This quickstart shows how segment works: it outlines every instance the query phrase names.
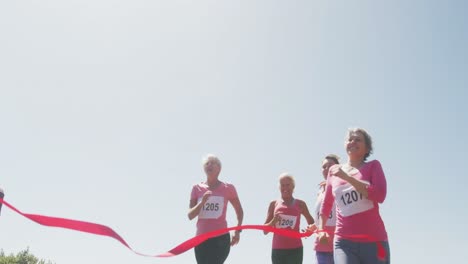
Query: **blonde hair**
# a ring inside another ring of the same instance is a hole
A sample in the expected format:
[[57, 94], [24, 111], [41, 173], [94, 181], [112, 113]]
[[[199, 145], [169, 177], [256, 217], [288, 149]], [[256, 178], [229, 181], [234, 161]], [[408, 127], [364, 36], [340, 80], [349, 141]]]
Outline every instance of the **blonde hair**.
[[211, 162], [209, 161], [216, 163], [221, 169], [221, 163], [218, 157], [213, 154], [207, 154], [202, 160], [202, 162], [203, 166], [207, 164], [209, 162]]
[[293, 185], [294, 188], [295, 186], [295, 180], [293, 176], [289, 173], [287, 172], [285, 172], [281, 174], [280, 173], [279, 180], [281, 183], [281, 180], [286, 179], [290, 179]]

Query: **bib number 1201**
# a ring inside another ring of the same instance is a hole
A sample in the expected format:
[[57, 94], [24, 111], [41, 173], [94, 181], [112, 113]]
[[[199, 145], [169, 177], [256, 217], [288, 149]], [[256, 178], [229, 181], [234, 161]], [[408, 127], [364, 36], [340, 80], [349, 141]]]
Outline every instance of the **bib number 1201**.
[[358, 191], [353, 190], [350, 192], [344, 193], [340, 198], [344, 205], [346, 205], [350, 204], [354, 202], [356, 202], [363, 199], [362, 194], [357, 192]]

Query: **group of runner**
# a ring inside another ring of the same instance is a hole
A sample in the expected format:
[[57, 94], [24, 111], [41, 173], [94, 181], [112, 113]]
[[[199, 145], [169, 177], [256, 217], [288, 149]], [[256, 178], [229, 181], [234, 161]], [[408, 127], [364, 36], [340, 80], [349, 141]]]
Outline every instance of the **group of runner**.
[[[301, 215], [307, 220], [307, 231], [317, 233], [314, 245], [316, 264], [390, 264], [390, 252], [386, 230], [379, 212], [379, 204], [384, 202], [386, 195], [386, 179], [381, 165], [378, 160], [366, 161], [373, 151], [372, 140], [367, 131], [361, 128], [348, 129], [345, 141], [345, 148], [347, 155], [347, 162], [340, 165], [338, 155], [327, 155], [322, 162], [322, 172], [324, 179], [320, 184], [312, 216], [305, 201], [294, 197], [295, 180], [293, 176], [287, 173], [281, 174], [279, 178], [280, 198], [271, 201], [268, 207], [265, 225], [292, 230], [300, 232]], [[226, 215], [228, 203], [232, 205], [236, 213], [238, 226], [242, 226], [243, 216], [243, 209], [234, 185], [218, 180], [221, 169], [221, 162], [215, 155], [209, 155], [202, 160], [207, 181], [194, 185], [191, 192], [188, 216], [190, 220], [197, 218], [197, 235], [227, 227]], [[239, 242], [241, 230], [236, 230], [231, 237], [230, 232], [208, 239], [194, 248], [197, 264], [223, 264], [229, 254], [231, 246]], [[301, 239], [273, 233], [271, 259], [273, 264], [303, 264], [303, 245]], [[378, 254], [379, 247], [383, 248], [385, 255]]]

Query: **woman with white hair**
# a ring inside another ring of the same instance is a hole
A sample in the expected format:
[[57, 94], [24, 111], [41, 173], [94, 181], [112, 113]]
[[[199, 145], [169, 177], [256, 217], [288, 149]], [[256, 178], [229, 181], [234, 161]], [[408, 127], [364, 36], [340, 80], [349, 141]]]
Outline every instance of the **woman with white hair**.
[[[227, 228], [226, 214], [228, 202], [230, 202], [234, 209], [237, 217], [237, 226], [242, 225], [243, 217], [243, 211], [236, 189], [232, 184], [223, 182], [218, 179], [221, 169], [221, 163], [217, 156], [210, 154], [203, 159], [203, 165], [206, 176], [206, 181], [196, 184], [192, 188], [188, 216], [190, 220], [198, 216], [197, 225], [197, 235], [203, 234], [212, 231]], [[195, 247], [195, 256], [198, 264], [223, 264], [230, 252], [230, 246], [236, 245], [239, 242], [241, 230], [236, 230], [231, 239], [230, 232], [207, 240]]]
[[[379, 212], [379, 204], [384, 202], [387, 190], [386, 179], [381, 165], [378, 160], [366, 161], [373, 151], [372, 140], [367, 131], [361, 128], [348, 129], [346, 137], [345, 146], [348, 157], [347, 163], [342, 165], [334, 165], [329, 170], [320, 216], [319, 230], [324, 230], [326, 224], [334, 202], [336, 206], [336, 224], [334, 244], [334, 264], [390, 264], [390, 254], [387, 234], [384, 223]], [[327, 232], [321, 232], [318, 238], [325, 243], [329, 238]], [[379, 256], [379, 245], [386, 253]]]
[[[293, 193], [295, 186], [295, 181], [293, 176], [287, 173], [282, 173], [279, 178], [281, 198], [271, 201], [268, 210], [267, 217], [265, 221], [265, 225], [273, 226], [277, 228], [283, 228], [298, 231], [299, 233], [301, 214], [305, 217], [309, 226], [314, 224], [314, 220], [310, 213], [306, 204], [303, 200], [297, 199], [293, 197]], [[303, 258], [303, 246], [301, 238], [295, 238], [274, 234], [272, 242], [272, 249], [271, 258], [273, 264], [302, 264]], [[267, 234], [266, 230], [264, 233]]]

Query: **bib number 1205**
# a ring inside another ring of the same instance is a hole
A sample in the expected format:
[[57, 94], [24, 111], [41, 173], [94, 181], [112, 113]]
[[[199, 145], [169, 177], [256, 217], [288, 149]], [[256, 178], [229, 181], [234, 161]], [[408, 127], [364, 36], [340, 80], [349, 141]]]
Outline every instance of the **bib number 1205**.
[[219, 204], [217, 203], [205, 203], [203, 207], [203, 210], [208, 211], [218, 211], [219, 209]]

